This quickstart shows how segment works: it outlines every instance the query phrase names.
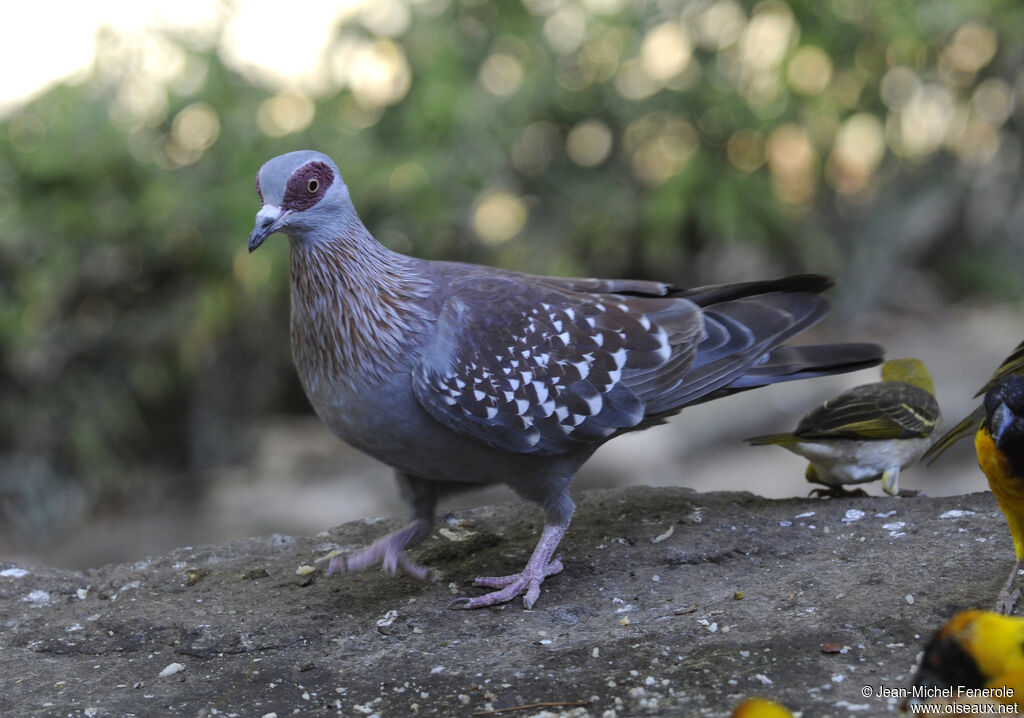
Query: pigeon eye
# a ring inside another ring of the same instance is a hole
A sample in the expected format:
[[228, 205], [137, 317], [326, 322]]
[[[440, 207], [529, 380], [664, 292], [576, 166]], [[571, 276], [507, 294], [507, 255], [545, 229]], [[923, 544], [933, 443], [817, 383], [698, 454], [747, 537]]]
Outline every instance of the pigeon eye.
[[310, 194], [314, 194], [318, 191], [319, 187], [319, 183], [317, 179], [310, 179], [307, 184], [307, 189]]

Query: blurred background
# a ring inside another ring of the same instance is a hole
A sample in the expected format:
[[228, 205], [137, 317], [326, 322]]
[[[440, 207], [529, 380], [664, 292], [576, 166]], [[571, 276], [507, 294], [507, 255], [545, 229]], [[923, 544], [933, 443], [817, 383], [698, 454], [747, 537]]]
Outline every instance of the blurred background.
[[[836, 276], [833, 313], [806, 340], [881, 340], [893, 356], [918, 355], [930, 365], [949, 424], [972, 408], [971, 396], [1024, 334], [1024, 4], [1011, 0], [360, 0], [287, 4], [250, 0], [162, 4], [101, 0], [93, 3], [25, 4], [1, 32], [0, 146], [0, 558], [74, 567], [133, 559], [181, 545], [270, 532], [312, 533], [353, 518], [400, 511], [388, 470], [346, 448], [313, 418], [290, 366], [286, 243], [280, 236], [250, 257], [245, 242], [258, 206], [252, 179], [265, 159], [298, 148], [318, 148], [337, 160], [365, 224], [390, 248], [424, 257], [467, 260], [540, 273], [657, 278], [688, 286], [812, 271]], [[613, 441], [585, 468], [576, 488], [640, 483], [751, 490], [769, 496], [806, 495], [802, 460], [775, 447], [746, 448], [743, 436], [789, 429], [812, 405], [852, 385], [877, 380], [877, 369], [847, 376], [778, 386], [690, 409], [668, 426]], [[935, 466], [909, 470], [903, 484], [938, 495], [986, 488], [966, 441]], [[459, 500], [472, 503], [507, 497], [493, 491]]]

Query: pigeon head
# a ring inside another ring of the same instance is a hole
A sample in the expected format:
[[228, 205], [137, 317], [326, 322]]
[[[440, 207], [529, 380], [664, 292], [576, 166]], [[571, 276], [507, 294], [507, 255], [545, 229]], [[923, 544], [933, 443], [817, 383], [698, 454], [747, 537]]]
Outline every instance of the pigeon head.
[[262, 202], [248, 245], [250, 252], [254, 251], [272, 234], [279, 231], [295, 239], [316, 241], [321, 235], [329, 234], [338, 221], [344, 221], [355, 214], [347, 188], [334, 162], [326, 155], [312, 150], [301, 150], [278, 156], [266, 162], [257, 173], [256, 188]]

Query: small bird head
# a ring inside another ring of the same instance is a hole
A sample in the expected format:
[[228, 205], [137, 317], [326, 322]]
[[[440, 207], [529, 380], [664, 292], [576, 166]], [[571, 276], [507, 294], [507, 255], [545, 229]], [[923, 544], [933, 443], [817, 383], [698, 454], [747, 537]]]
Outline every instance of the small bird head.
[[[989, 432], [998, 447], [1013, 457], [1019, 453], [1024, 452], [1024, 375], [1010, 374], [998, 380], [994, 386], [986, 392], [984, 400], [985, 417], [983, 425]], [[1007, 451], [1011, 446], [1016, 447], [1014, 451]]]
[[[921, 662], [913, 678], [913, 685], [921, 689], [945, 690], [957, 686], [980, 688], [988, 682], [978, 663], [977, 647], [983, 644], [986, 637], [991, 638], [995, 635], [993, 629], [1003, 617], [983, 611], [970, 609], [956, 614], [933, 635], [925, 646]], [[910, 699], [903, 704], [904, 711], [908, 704], [921, 704], [921, 699]]]
[[881, 377], [884, 382], [903, 382], [925, 390], [930, 394], [934, 395], [934, 385], [929, 373], [923, 362], [915, 358], [901, 358], [884, 361], [881, 368]]
[[266, 162], [259, 170], [256, 180], [256, 188], [263, 204], [256, 216], [256, 222], [248, 242], [249, 252], [255, 251], [272, 233], [280, 231], [293, 238], [316, 240], [321, 233], [329, 233], [335, 223], [355, 215], [347, 188], [336, 165], [327, 155], [312, 150], [301, 150], [278, 156]]

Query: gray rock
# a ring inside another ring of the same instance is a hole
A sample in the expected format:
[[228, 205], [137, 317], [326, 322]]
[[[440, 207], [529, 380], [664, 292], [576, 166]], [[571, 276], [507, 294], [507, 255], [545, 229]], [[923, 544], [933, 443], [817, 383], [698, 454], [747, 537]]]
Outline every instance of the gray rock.
[[[725, 716], [743, 695], [768, 695], [809, 716], [873, 716], [895, 711], [898, 698], [875, 698], [875, 690], [907, 688], [919, 649], [932, 631], [961, 607], [991, 607], [1014, 554], [1004, 520], [989, 493], [939, 498], [764, 499], [747, 493], [698, 493], [681, 488], [634, 488], [586, 493], [562, 549], [567, 569], [546, 582], [536, 609], [524, 612], [518, 602], [501, 609], [450, 611], [446, 605], [475, 575], [518, 571], [532, 549], [542, 520], [534, 506], [523, 503], [465, 511], [443, 523], [412, 557], [447, 573], [441, 580], [421, 584], [375, 572], [327, 577], [316, 560], [333, 548], [351, 551], [395, 527], [398, 521], [357, 521], [317, 537], [274, 536], [179, 550], [143, 561], [78, 572], [0, 563], [0, 715], [23, 716], [329, 716], [471, 716], [532, 704], [514, 715], [619, 716], [662, 715]], [[311, 573], [296, 573], [303, 564], [318, 567]]]

